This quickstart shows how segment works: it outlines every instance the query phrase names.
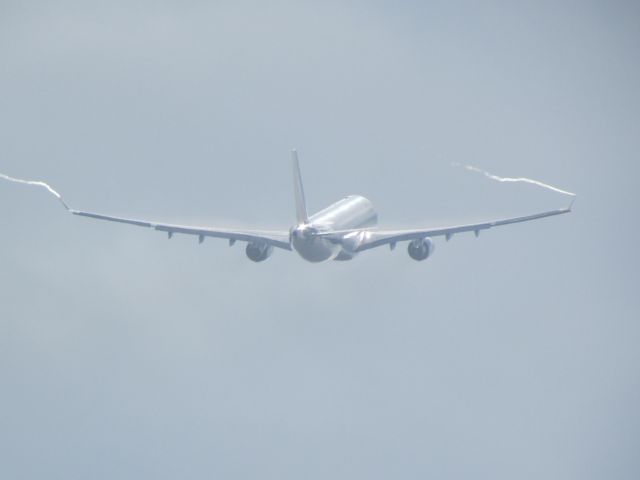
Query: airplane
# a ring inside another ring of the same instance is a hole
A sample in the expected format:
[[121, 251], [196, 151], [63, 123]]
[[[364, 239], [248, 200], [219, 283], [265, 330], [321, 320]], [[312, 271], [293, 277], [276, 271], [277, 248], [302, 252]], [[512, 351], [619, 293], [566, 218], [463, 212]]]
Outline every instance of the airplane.
[[174, 225], [105, 215], [71, 209], [59, 198], [66, 209], [74, 215], [150, 228], [167, 233], [169, 240], [175, 234], [197, 235], [200, 244], [207, 237], [227, 239], [231, 247], [238, 241], [247, 243], [245, 250], [246, 255], [252, 262], [263, 262], [271, 256], [275, 248], [295, 252], [306, 261], [316, 263], [328, 261], [347, 261], [364, 251], [386, 245], [393, 251], [399, 242], [408, 242], [407, 250], [410, 257], [417, 261], [424, 261], [433, 254], [435, 246], [432, 238], [444, 236], [448, 242], [457, 233], [474, 232], [477, 237], [480, 232], [494, 227], [530, 221], [571, 212], [572, 204], [567, 208], [543, 212], [531, 215], [471, 224], [434, 228], [422, 228], [402, 230], [386, 230], [376, 228], [378, 217], [371, 202], [363, 196], [351, 194], [313, 215], [308, 215], [297, 151], [293, 149], [291, 153], [292, 159], [296, 224], [287, 231], [260, 231]]

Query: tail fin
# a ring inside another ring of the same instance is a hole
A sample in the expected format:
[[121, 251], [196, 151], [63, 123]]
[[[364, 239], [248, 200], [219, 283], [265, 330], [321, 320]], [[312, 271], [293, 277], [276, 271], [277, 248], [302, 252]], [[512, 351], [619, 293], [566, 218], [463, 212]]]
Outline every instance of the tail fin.
[[292, 160], [293, 172], [294, 188], [296, 211], [296, 216], [298, 224], [308, 223], [308, 217], [304, 192], [300, 170], [297, 152], [296, 150], [292, 150], [291, 154]]

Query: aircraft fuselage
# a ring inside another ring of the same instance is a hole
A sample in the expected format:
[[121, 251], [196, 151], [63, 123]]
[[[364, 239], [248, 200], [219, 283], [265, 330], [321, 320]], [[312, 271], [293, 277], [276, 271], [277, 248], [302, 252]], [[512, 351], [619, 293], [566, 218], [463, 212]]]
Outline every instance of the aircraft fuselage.
[[315, 234], [335, 231], [350, 230], [372, 227], [377, 224], [377, 215], [371, 202], [363, 196], [353, 195], [344, 198], [310, 217], [308, 222], [295, 226], [291, 231], [291, 242], [294, 249], [303, 259], [314, 263], [332, 260], [348, 260], [355, 256], [358, 240], [353, 234], [344, 235], [344, 241], [338, 242], [334, 239], [329, 239]]

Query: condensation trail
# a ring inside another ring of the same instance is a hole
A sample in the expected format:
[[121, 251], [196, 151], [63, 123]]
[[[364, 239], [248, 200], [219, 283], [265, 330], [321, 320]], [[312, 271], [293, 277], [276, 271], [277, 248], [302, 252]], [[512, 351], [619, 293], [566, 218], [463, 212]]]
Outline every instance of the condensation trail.
[[55, 190], [51, 186], [44, 182], [40, 181], [36, 181], [20, 179], [11, 177], [7, 175], [0, 173], [0, 178], [11, 182], [23, 184], [27, 185], [43, 187], [47, 190], [58, 199], [67, 210], [69, 210], [69, 208], [62, 198], [62, 196]]
[[501, 177], [474, 166], [456, 163], [452, 163], [453, 166], [465, 168], [467, 170], [483, 174], [486, 177], [499, 182], [522, 182], [531, 184], [557, 192], [566, 195], [574, 197], [576, 196], [576, 194], [544, 183], [539, 181], [523, 177], [512, 178], [508, 177]]

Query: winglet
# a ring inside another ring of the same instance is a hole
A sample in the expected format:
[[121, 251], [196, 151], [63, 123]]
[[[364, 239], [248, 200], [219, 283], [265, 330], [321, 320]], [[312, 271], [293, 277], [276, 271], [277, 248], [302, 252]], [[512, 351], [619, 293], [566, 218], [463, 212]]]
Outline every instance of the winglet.
[[293, 172], [294, 188], [296, 212], [296, 217], [298, 224], [303, 224], [308, 223], [308, 216], [306, 207], [306, 203], [298, 158], [297, 152], [294, 148], [291, 153]]
[[576, 195], [573, 195], [573, 197], [569, 205], [567, 210], [570, 212], [572, 211], [572, 209], [577, 197]]

